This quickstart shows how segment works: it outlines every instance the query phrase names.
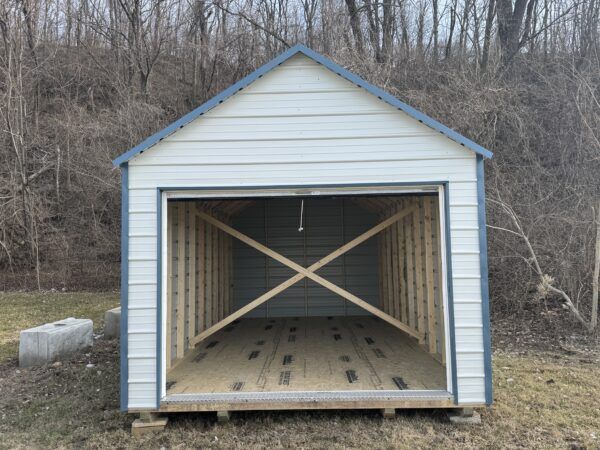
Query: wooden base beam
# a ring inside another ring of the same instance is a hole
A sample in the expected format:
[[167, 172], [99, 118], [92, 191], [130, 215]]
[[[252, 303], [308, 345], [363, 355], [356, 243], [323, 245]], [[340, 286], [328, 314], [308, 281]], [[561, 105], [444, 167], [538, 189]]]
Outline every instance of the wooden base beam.
[[131, 432], [133, 436], [138, 437], [144, 434], [155, 432], [159, 432], [164, 430], [168, 422], [168, 417], [160, 416], [156, 413], [142, 412], [140, 414], [140, 418], [135, 420], [132, 424]]

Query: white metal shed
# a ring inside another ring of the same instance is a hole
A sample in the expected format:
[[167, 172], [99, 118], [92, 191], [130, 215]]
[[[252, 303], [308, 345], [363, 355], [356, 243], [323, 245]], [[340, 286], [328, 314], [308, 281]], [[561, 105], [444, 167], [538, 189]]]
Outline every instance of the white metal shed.
[[483, 406], [492, 402], [483, 162], [491, 153], [302, 45], [298, 44], [113, 162], [122, 170], [121, 407], [129, 412], [210, 411], [245, 409], [396, 408]]

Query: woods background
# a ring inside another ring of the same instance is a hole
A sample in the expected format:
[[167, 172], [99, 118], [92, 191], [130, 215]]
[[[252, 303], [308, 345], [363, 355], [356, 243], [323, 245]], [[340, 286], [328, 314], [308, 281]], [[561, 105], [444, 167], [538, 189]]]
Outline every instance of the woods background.
[[120, 177], [110, 160], [208, 99], [294, 43], [303, 43], [496, 153], [486, 164], [488, 207], [491, 302], [494, 318], [529, 320], [551, 326], [570, 323], [565, 296], [548, 288], [558, 286], [587, 321], [591, 316], [598, 201], [600, 197], [600, 0], [222, 0], [3, 0], [0, 11], [0, 289], [116, 289], [119, 283]]

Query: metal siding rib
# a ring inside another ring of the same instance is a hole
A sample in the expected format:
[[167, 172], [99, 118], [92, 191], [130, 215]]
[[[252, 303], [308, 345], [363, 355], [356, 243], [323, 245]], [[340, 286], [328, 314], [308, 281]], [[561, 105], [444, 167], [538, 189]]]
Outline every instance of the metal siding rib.
[[479, 235], [480, 255], [481, 294], [482, 298], [482, 311], [484, 354], [485, 388], [485, 394], [486, 402], [489, 406], [493, 400], [492, 372], [491, 351], [491, 335], [490, 322], [489, 299], [488, 270], [487, 245], [486, 219], [485, 202], [484, 167], [483, 156], [477, 155], [477, 182], [478, 204]]
[[128, 237], [129, 229], [129, 201], [128, 178], [128, 164], [126, 163], [121, 166], [121, 181], [122, 185], [121, 200], [121, 288], [120, 297], [121, 295], [120, 339], [120, 407], [121, 411], [126, 411], [128, 407], [128, 346], [129, 342], [128, 327], [128, 263], [128, 252], [129, 241]]
[[198, 117], [221, 103], [251, 83], [296, 54], [301, 53], [354, 84], [362, 88], [390, 105], [399, 109], [420, 122], [443, 134], [458, 143], [487, 158], [493, 157], [491, 152], [458, 133], [399, 100], [321, 55], [303, 45], [298, 44], [282, 53], [244, 78], [223, 91], [219, 94], [162, 130], [151, 136], [138, 145], [116, 158], [112, 163], [116, 166], [122, 165], [136, 155], [144, 151]]

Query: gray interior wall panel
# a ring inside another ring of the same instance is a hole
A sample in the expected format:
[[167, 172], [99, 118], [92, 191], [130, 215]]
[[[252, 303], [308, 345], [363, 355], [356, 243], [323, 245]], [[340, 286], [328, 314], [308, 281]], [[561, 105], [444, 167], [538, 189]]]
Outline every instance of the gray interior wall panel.
[[[258, 201], [235, 217], [233, 227], [306, 268], [378, 223], [376, 215], [362, 209], [348, 199], [304, 199], [303, 231], [299, 233], [301, 200], [297, 199], [271, 199]], [[304, 279], [249, 313], [249, 317], [274, 317], [360, 315], [367, 314], [364, 310], [347, 301], [311, 280]], [[234, 308], [238, 309], [297, 273], [293, 270], [249, 247], [238, 240], [234, 240]], [[317, 273], [321, 276], [372, 304], [378, 306], [378, 261], [377, 238], [373, 237], [320, 269]]]

